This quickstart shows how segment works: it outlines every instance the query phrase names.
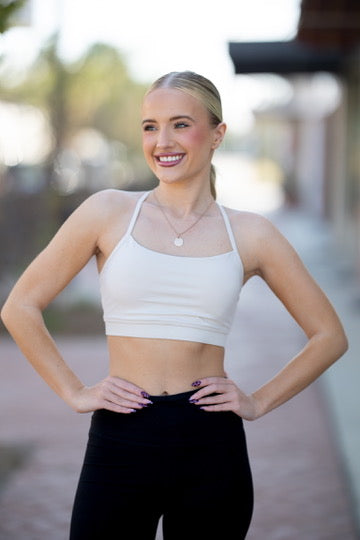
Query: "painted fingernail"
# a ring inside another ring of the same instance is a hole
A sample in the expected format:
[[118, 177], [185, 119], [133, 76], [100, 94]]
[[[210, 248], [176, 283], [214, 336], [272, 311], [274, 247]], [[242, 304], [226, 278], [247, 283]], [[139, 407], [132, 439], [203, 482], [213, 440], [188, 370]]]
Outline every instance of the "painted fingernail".
[[144, 407], [146, 407], [150, 405], [151, 404], [153, 404], [153, 402], [149, 401], [146, 403], [140, 403], [139, 401], [139, 406]]
[[196, 387], [200, 385], [202, 383], [200, 382], [202, 381], [198, 380], [194, 382], [193, 381], [192, 386]]
[[148, 393], [144, 391], [141, 391], [141, 393], [142, 397], [147, 398], [149, 398], [150, 397]]
[[197, 399], [189, 399], [189, 403], [196, 403], [200, 400]]

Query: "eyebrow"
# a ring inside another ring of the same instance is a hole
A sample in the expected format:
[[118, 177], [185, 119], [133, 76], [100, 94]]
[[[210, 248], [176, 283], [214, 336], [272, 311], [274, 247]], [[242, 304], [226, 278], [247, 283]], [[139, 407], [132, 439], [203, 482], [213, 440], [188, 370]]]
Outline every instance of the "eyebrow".
[[[173, 117], [172, 118], [171, 116], [170, 121], [173, 121], [181, 119], [188, 119], [192, 121], [194, 121], [194, 120], [191, 116], [187, 115], [178, 115]], [[142, 124], [147, 123], [156, 123], [156, 120], [150, 119], [144, 119], [142, 122]]]

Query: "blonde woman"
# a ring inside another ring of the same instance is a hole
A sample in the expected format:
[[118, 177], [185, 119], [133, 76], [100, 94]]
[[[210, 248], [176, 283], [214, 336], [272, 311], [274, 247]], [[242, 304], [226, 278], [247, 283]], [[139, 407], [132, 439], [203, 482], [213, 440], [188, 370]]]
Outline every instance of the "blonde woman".
[[[106, 190], [89, 197], [67, 220], [44, 251], [31, 264], [14, 287], [2, 311], [2, 319], [27, 358], [52, 389], [76, 412], [93, 412], [87, 448], [73, 509], [70, 540], [120, 538], [149, 540], [155, 537], [159, 517], [163, 515], [164, 539], [245, 539], [251, 518], [253, 505], [252, 483], [242, 420], [256, 420], [304, 389], [345, 352], [347, 343], [341, 323], [325, 295], [311, 278], [292, 247], [269, 221], [255, 214], [227, 209], [216, 203], [212, 157], [225, 135], [219, 92], [209, 80], [192, 72], [168, 73], [155, 82], [144, 98], [142, 119], [143, 147], [147, 163], [160, 182], [154, 190], [140, 193]], [[308, 336], [307, 344], [274, 378], [248, 396], [224, 372], [224, 349], [241, 288], [254, 274], [262, 277]], [[44, 325], [42, 311], [94, 255], [97, 261], [109, 354], [109, 375], [93, 387], [86, 387], [69, 368]]]

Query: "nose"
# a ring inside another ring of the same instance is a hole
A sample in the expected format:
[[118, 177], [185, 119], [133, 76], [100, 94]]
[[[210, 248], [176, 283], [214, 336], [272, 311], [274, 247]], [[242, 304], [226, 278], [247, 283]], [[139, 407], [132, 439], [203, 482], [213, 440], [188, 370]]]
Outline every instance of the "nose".
[[160, 149], [165, 149], [169, 148], [173, 145], [173, 141], [170, 130], [166, 127], [165, 126], [163, 127], [159, 127], [157, 134], [156, 148]]

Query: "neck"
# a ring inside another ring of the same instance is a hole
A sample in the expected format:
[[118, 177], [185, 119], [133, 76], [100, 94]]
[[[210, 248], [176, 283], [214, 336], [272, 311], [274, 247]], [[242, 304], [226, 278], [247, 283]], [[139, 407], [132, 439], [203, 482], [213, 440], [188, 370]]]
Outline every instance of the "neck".
[[156, 196], [155, 203], [160, 204], [170, 209], [175, 216], [183, 218], [192, 214], [202, 212], [207, 205], [213, 200], [210, 189], [210, 183], [205, 186], [187, 186], [169, 185], [160, 183], [154, 190], [155, 196]]

